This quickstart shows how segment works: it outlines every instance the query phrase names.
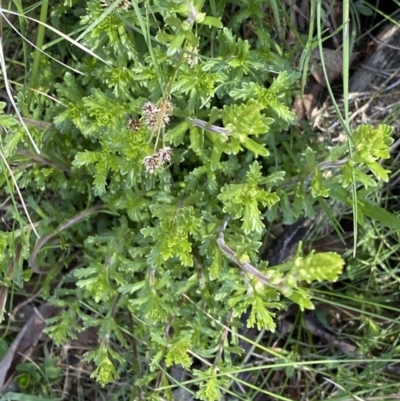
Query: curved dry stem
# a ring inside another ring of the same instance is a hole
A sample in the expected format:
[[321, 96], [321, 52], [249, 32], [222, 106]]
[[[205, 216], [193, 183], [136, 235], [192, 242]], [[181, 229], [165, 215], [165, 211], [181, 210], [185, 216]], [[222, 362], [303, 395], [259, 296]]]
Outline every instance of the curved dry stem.
[[270, 279], [263, 274], [256, 268], [249, 263], [245, 262], [243, 263], [237, 260], [234, 251], [229, 248], [226, 244], [224, 238], [224, 232], [227, 226], [229, 220], [229, 216], [225, 216], [223, 223], [220, 229], [219, 235], [217, 239], [217, 244], [224, 255], [238, 266], [246, 273], [248, 273], [255, 277], [261, 282], [266, 285], [273, 288], [279, 288], [282, 283], [280, 282], [273, 284]]
[[58, 226], [54, 232], [45, 236], [39, 240], [30, 256], [29, 260], [29, 264], [31, 268], [35, 273], [40, 274], [45, 274], [49, 272], [52, 268], [46, 269], [41, 269], [37, 267], [36, 263], [36, 259], [39, 252], [43, 246], [59, 233], [86, 218], [92, 214], [96, 213], [105, 209], [104, 205], [98, 205], [81, 212], [76, 215], [62, 224]]
[[218, 135], [222, 135], [231, 136], [231, 132], [227, 129], [223, 127], [216, 126], [209, 123], [200, 119], [188, 117], [187, 116], [186, 121], [191, 122], [193, 126], [197, 127], [210, 132], [214, 133]]
[[66, 166], [60, 163], [54, 161], [42, 156], [38, 155], [35, 154], [27, 150], [23, 149], [19, 149], [15, 152], [19, 155], [27, 157], [41, 164], [50, 166], [58, 169], [64, 172], [69, 173], [70, 169]]

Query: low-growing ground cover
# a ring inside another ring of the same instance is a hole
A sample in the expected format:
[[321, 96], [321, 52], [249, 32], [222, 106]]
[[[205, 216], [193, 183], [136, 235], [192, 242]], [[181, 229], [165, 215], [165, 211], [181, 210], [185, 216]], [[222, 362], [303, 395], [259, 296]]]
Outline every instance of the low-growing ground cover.
[[[3, 75], [1, 162], [1, 244], [3, 357], [0, 367], [0, 381], [5, 399], [132, 400], [255, 400], [388, 399], [397, 397], [398, 279], [398, 234], [400, 227], [394, 181], [396, 166], [396, 108], [381, 123], [353, 120], [348, 100], [351, 56], [363, 39], [361, 27], [387, 21], [376, 5], [346, 1], [342, 3], [253, 1], [91, 1], [86, 2], [32, 3], [11, 2], [3, 8], [3, 39], [0, 57]], [[322, 138], [307, 119], [312, 114], [301, 95], [309, 90], [313, 78], [331, 98], [334, 117], [341, 125], [340, 136]], [[293, 105], [295, 97], [304, 108], [302, 117]]]

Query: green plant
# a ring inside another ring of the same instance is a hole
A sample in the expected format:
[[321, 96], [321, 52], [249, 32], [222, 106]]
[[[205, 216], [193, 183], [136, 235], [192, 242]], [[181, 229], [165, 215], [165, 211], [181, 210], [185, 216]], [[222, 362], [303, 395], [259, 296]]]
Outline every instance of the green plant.
[[[361, 126], [351, 134], [350, 147], [327, 148], [311, 144], [295, 127], [296, 119], [289, 106], [301, 78], [268, 33], [269, 27], [258, 12], [259, 1], [245, 1], [240, 12], [230, 22], [232, 28], [222, 27], [223, 3], [196, 1], [184, 3], [175, 1], [133, 2], [129, 9], [126, 3], [91, 0], [81, 12], [81, 48], [69, 49], [69, 60], [82, 76], [41, 57], [42, 77], [58, 76], [59, 81], [42, 79], [40, 93], [18, 94], [18, 103], [26, 118], [49, 121], [45, 129], [27, 124], [42, 154], [27, 153], [29, 145], [21, 125], [7, 114], [2, 116], [2, 126], [8, 131], [2, 140], [2, 152], [9, 164], [19, 166], [11, 171], [26, 201], [33, 222], [30, 226], [22, 214], [18, 214], [19, 229], [2, 231], [3, 270], [16, 244], [21, 242], [31, 268], [19, 263], [13, 278], [18, 286], [34, 272], [47, 274], [42, 296], [65, 311], [50, 320], [46, 331], [59, 346], [85, 327], [97, 327], [101, 343], [85, 357], [97, 365], [92, 375], [103, 385], [115, 380], [131, 366], [132, 344], [138, 357], [132, 368], [141, 375], [135, 382], [134, 393], [145, 394], [145, 399], [171, 398], [172, 383], [166, 369], [178, 364], [194, 373], [198, 399], [219, 400], [232, 364], [230, 353], [239, 353], [238, 346], [224, 341], [224, 324], [229, 313], [237, 320], [251, 306], [248, 325], [275, 330], [274, 309], [284, 308], [290, 300], [303, 308], [314, 308], [308, 285], [321, 280], [336, 281], [344, 262], [334, 253], [302, 255], [300, 249], [291, 261], [272, 268], [260, 261], [258, 253], [265, 230], [265, 221], [291, 223], [303, 216], [314, 218], [319, 207], [330, 210], [326, 200], [356, 207], [359, 222], [366, 216], [376, 218], [392, 227], [400, 227], [399, 219], [367, 200], [370, 192], [389, 176], [378, 161], [389, 157], [391, 127]], [[242, 40], [233, 31], [246, 19], [252, 19], [250, 40]], [[12, 195], [14, 188], [4, 161], [2, 187]], [[64, 284], [52, 292], [50, 284], [62, 271]], [[260, 276], [244, 275], [241, 266], [255, 266]], [[34, 245], [34, 235], [27, 234], [34, 226], [41, 239]], [[10, 206], [7, 217], [11, 220], [19, 209]], [[61, 6], [53, 14], [55, 21], [62, 18]], [[231, 218], [228, 227], [224, 223], [226, 214]], [[324, 176], [326, 169], [335, 174]]]
[[[21, 388], [22, 389], [31, 393], [33, 393], [35, 388], [41, 386], [46, 393], [46, 388], [48, 389], [51, 382], [59, 381], [61, 373], [61, 368], [56, 366], [57, 360], [56, 358], [45, 360], [41, 367], [31, 363], [26, 363], [18, 365], [16, 369], [17, 373], [16, 380]], [[43, 385], [45, 381], [46, 385]]]

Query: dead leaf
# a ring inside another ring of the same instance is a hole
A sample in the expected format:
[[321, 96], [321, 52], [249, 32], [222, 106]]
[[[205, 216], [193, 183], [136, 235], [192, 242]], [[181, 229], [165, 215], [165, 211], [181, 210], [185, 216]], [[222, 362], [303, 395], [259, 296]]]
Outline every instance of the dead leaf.
[[343, 61], [342, 52], [338, 50], [323, 49], [323, 53], [322, 58], [318, 47], [312, 51], [310, 61], [311, 69], [311, 73], [318, 83], [324, 87], [328, 87], [327, 86], [322, 66], [322, 63], [324, 63], [326, 70], [328, 78], [329, 83], [330, 83], [341, 75], [343, 66]]
[[313, 79], [311, 77], [308, 81], [302, 97], [300, 95], [296, 96], [292, 107], [292, 111], [296, 114], [298, 122], [302, 120], [306, 117], [309, 120], [311, 120], [313, 112], [316, 108], [321, 98], [323, 91], [323, 87]]
[[[343, 68], [343, 56], [341, 50], [335, 50], [323, 48], [323, 53], [322, 58], [318, 47], [312, 51], [310, 61], [311, 69], [311, 73], [318, 83], [324, 87], [327, 87], [327, 85], [324, 74], [323, 69], [321, 65], [324, 63], [326, 70], [328, 78], [329, 83], [331, 83], [342, 74]], [[351, 54], [350, 61], [350, 65], [359, 54], [357, 51]]]
[[99, 344], [100, 339], [99, 341], [98, 328], [96, 327], [89, 327], [78, 333], [75, 333], [77, 337], [75, 340], [71, 340], [70, 345], [74, 347], [78, 347], [94, 345]]

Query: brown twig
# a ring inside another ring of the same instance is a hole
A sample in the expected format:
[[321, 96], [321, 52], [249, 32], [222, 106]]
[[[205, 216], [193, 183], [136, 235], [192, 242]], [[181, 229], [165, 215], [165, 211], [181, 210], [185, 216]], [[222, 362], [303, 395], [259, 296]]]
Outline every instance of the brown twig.
[[282, 282], [280, 280], [277, 284], [272, 284], [270, 279], [263, 274], [256, 268], [249, 263], [245, 262], [245, 263], [240, 262], [236, 259], [235, 254], [226, 244], [224, 238], [224, 232], [226, 229], [229, 220], [229, 216], [225, 216], [223, 222], [222, 226], [220, 228], [219, 237], [218, 235], [217, 243], [221, 251], [226, 257], [232, 261], [243, 270], [243, 271], [252, 275], [258, 279], [264, 284], [268, 285], [269, 287], [278, 288], [281, 286]]

